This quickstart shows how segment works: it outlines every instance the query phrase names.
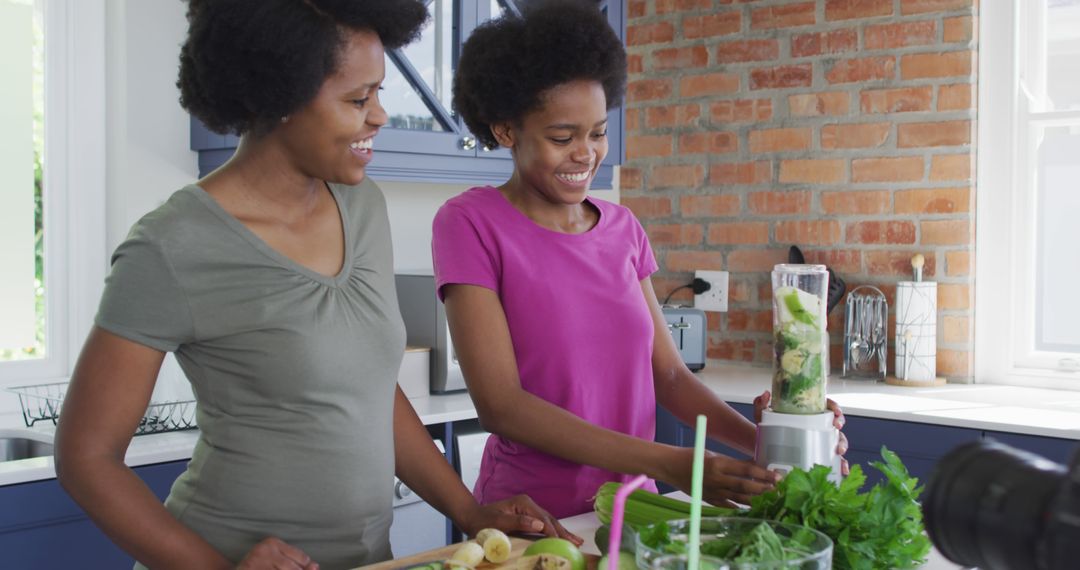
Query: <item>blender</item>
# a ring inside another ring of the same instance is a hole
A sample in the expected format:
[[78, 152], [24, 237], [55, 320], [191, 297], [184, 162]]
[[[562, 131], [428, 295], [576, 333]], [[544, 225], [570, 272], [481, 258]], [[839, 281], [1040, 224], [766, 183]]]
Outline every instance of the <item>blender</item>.
[[841, 476], [841, 457], [835, 453], [840, 433], [833, 425], [834, 414], [826, 408], [826, 387], [829, 371], [829, 338], [826, 331], [827, 313], [828, 273], [824, 265], [782, 264], [774, 267], [772, 274], [774, 341], [774, 367], [770, 408], [763, 411], [762, 418], [758, 425], [754, 459], [756, 464], [785, 474], [795, 468], [809, 469], [816, 464], [833, 467], [829, 479], [839, 483]]

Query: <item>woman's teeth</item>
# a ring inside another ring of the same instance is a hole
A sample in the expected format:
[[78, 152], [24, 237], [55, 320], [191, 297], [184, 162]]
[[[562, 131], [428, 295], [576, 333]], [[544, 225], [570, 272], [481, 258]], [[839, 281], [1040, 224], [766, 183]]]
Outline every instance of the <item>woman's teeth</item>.
[[363, 140], [350, 143], [350, 148], [357, 150], [371, 150], [373, 147], [373, 138], [368, 138]]
[[579, 183], [585, 181], [590, 175], [589, 171], [578, 173], [573, 174], [565, 173], [561, 173], [555, 175], [562, 179], [572, 183]]

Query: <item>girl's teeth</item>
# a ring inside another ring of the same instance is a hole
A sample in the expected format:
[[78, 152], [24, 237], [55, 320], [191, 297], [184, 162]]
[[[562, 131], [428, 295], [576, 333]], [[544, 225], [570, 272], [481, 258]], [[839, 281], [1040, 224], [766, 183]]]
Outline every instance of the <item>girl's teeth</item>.
[[360, 141], [355, 141], [350, 144], [350, 148], [360, 150], [370, 150], [373, 146], [373, 142], [371, 138]]
[[585, 180], [589, 177], [589, 171], [576, 174], [558, 174], [559, 177], [570, 182], [581, 182]]

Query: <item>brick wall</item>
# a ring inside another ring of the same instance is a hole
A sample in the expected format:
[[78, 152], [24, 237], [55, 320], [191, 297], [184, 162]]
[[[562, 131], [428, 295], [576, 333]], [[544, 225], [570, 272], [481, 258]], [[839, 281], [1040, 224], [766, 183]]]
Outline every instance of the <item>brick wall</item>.
[[[799, 244], [811, 262], [830, 264], [851, 287], [871, 283], [884, 291], [893, 307], [897, 281], [910, 279], [910, 256], [921, 252], [926, 258], [925, 279], [939, 281], [938, 372], [955, 380], [969, 379], [972, 370], [976, 36], [978, 0], [629, 0], [627, 38], [630, 78], [626, 104], [627, 162], [621, 170], [621, 194], [648, 230], [661, 267], [653, 282], [660, 297], [690, 280], [694, 269], [722, 269], [731, 272], [729, 313], [709, 313], [709, 358], [767, 363], [771, 353], [771, 313], [769, 272], [774, 264], [785, 262], [788, 245]], [[834, 367], [840, 364], [843, 305], [831, 315]], [[672, 299], [690, 302], [686, 289]], [[890, 373], [894, 323], [890, 318]]]

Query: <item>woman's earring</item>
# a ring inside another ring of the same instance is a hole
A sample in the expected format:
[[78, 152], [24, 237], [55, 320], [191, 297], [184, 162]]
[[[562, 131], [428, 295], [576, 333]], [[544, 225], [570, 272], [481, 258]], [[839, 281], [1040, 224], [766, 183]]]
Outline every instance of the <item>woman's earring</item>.
[[289, 117], [287, 114], [286, 116], [282, 116], [280, 120], [282, 123], [286, 123], [289, 121]]

